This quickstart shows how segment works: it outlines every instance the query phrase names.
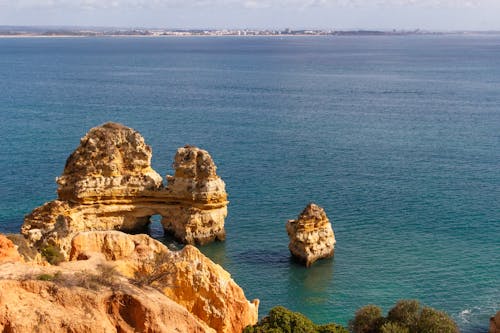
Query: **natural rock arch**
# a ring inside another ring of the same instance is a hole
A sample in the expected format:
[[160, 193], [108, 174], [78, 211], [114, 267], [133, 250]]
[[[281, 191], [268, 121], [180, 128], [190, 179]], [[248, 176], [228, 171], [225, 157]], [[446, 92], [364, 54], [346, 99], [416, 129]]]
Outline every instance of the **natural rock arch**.
[[70, 240], [77, 232], [93, 230], [119, 230], [128, 232], [142, 228], [149, 223], [150, 216], [158, 214], [162, 216], [162, 224], [165, 231], [173, 234], [179, 241], [189, 244], [203, 244], [217, 240], [225, 240], [224, 220], [227, 214], [227, 195], [224, 181], [217, 175], [215, 164], [207, 151], [191, 146], [186, 146], [178, 149], [174, 158], [174, 176], [166, 176], [167, 186], [163, 185], [162, 178], [151, 166], [152, 149], [137, 131], [118, 123], [107, 123], [92, 129], [82, 138], [78, 147], [68, 158], [63, 173], [56, 181], [58, 185], [58, 199], [44, 204], [25, 217], [21, 232], [31, 243], [40, 247], [48, 244], [58, 246], [66, 256]]

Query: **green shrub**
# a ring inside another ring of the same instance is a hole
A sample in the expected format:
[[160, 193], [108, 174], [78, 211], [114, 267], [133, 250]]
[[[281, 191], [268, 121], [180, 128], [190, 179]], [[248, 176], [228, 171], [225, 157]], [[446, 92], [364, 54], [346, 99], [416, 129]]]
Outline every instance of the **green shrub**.
[[48, 245], [41, 249], [41, 253], [44, 258], [52, 265], [57, 265], [65, 260], [64, 255], [61, 253], [59, 248], [55, 246], [51, 245]]
[[380, 329], [380, 333], [408, 333], [410, 332], [408, 328], [401, 325], [401, 324], [393, 322], [386, 322], [386, 323], [382, 325]]
[[399, 300], [396, 304], [388, 313], [387, 318], [388, 321], [400, 324], [402, 326], [408, 328], [410, 332], [414, 332], [418, 321], [420, 316], [421, 308], [420, 303], [416, 300]]
[[341, 325], [333, 323], [332, 323], [324, 325], [318, 326], [317, 327], [316, 332], [319, 333], [349, 333], [349, 332], [346, 328]]
[[340, 325], [334, 324], [333, 323], [325, 325], [315, 325], [312, 321], [302, 314], [297, 312], [293, 312], [281, 306], [277, 306], [270, 310], [269, 314], [256, 325], [245, 328], [244, 333], [349, 333], [346, 329]]
[[459, 333], [458, 327], [452, 319], [444, 312], [428, 307], [421, 308], [420, 302], [413, 300], [400, 300], [389, 312], [386, 318], [382, 317], [382, 313], [379, 307], [373, 305], [369, 305], [361, 308], [357, 311], [354, 319], [350, 321], [349, 328], [352, 333]]
[[54, 279], [54, 275], [50, 274], [42, 274], [37, 276], [37, 280], [44, 281], [53, 281]]
[[458, 327], [454, 321], [444, 312], [428, 307], [424, 307], [420, 315], [417, 325], [416, 333], [459, 333]]
[[349, 328], [351, 332], [356, 333], [378, 333], [380, 328], [384, 322], [381, 308], [375, 305], [366, 305], [356, 311], [354, 319], [349, 322]]
[[269, 312], [269, 328], [281, 329], [281, 332], [286, 333], [308, 333], [314, 331], [315, 326], [313, 322], [303, 315], [297, 312], [293, 312], [281, 306], [277, 306]]

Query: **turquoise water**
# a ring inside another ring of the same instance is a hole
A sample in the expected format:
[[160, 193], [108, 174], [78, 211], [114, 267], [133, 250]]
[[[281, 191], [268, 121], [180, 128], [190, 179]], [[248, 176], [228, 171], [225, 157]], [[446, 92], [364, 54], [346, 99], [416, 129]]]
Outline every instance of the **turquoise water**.
[[[206, 149], [212, 154], [227, 185], [231, 203], [226, 224], [228, 241], [203, 247], [202, 251], [226, 268], [244, 289], [249, 299], [261, 299], [261, 316], [277, 303], [302, 312], [319, 322], [336, 321], [345, 324], [359, 306], [375, 302], [386, 310], [400, 298], [418, 298], [425, 304], [449, 311], [465, 333], [487, 332], [489, 316], [500, 309], [500, 36], [407, 36], [403, 37], [192, 38], [0, 39], [0, 232], [18, 232], [24, 214], [55, 197], [55, 177], [62, 172], [65, 160], [89, 128], [108, 121], [119, 121], [140, 131], [154, 150], [153, 165], [160, 174], [171, 173], [171, 162], [177, 147], [190, 143]], [[333, 224], [337, 240], [335, 257], [305, 269], [289, 260], [285, 222], [298, 214], [310, 200], [324, 207]], [[162, 237], [157, 222], [152, 227], [152, 235]]]

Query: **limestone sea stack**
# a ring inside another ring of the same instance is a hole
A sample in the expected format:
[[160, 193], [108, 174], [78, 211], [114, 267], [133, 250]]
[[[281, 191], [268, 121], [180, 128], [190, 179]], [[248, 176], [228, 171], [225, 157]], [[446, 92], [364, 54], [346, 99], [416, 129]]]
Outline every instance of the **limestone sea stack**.
[[174, 159], [173, 167], [175, 171], [174, 176], [167, 176], [168, 185], [166, 190], [168, 195], [175, 199], [176, 205], [171, 205], [163, 216], [162, 221], [163, 227], [177, 238], [188, 244], [197, 243], [203, 244], [216, 240], [225, 240], [224, 220], [227, 214], [227, 195], [224, 182], [217, 174], [215, 164], [207, 151], [191, 146], [186, 146], [178, 149]]
[[163, 186], [161, 177], [151, 166], [152, 149], [138, 132], [121, 124], [108, 123], [91, 129], [81, 140], [80, 144], [68, 158], [62, 175], [57, 178], [58, 190], [58, 200], [51, 201], [36, 209], [25, 217], [21, 232], [29, 242], [40, 250], [48, 246], [54, 246], [60, 249], [65, 258], [69, 256], [70, 241], [77, 232], [95, 230], [118, 230], [128, 232], [141, 230], [149, 223], [151, 215], [160, 215], [165, 230], [171, 233], [184, 243], [191, 244], [203, 244], [216, 240], [223, 240], [225, 236], [224, 222], [227, 214], [227, 195], [224, 182], [216, 173], [215, 164], [207, 151], [195, 147], [187, 146], [178, 150], [174, 162], [175, 175], [167, 178], [168, 188]]
[[330, 222], [323, 208], [311, 202], [302, 212], [296, 220], [289, 220], [286, 225], [287, 232], [290, 239], [289, 248], [292, 255], [308, 267], [319, 259], [332, 257], [334, 253], [334, 247], [336, 242], [333, 230]]

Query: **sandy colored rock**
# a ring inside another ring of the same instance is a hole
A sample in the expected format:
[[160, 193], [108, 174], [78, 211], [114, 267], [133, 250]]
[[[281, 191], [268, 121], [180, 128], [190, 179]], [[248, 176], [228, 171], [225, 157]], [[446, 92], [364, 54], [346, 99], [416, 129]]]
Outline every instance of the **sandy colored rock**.
[[103, 279], [97, 265], [82, 265], [82, 270], [75, 267], [42, 267], [17, 263], [0, 265], [0, 332], [22, 333], [27, 332], [82, 332], [121, 332], [125, 333], [142, 332], [216, 332], [195, 316], [191, 314], [184, 308], [153, 288], [139, 288], [129, 283], [124, 279], [117, 276], [116, 285], [100, 284]]
[[234, 282], [229, 273], [206, 257], [196, 248], [188, 245], [181, 251], [171, 251], [161, 243], [145, 235], [129, 235], [116, 231], [103, 232], [97, 231], [80, 233], [73, 239], [71, 254], [72, 259], [92, 257], [94, 253], [102, 253], [107, 260], [112, 260], [115, 266], [123, 275], [133, 279], [143, 279], [156, 288], [163, 291], [165, 295], [177, 303], [183, 306], [191, 313], [218, 332], [241, 332], [244, 327], [255, 324], [258, 318], [258, 300], [248, 302], [242, 289]]
[[104, 255], [107, 260], [114, 261], [125, 259], [130, 260], [143, 260], [158, 254], [166, 254], [170, 252], [166, 246], [147, 235], [142, 234], [132, 235], [117, 231], [96, 231], [92, 232], [83, 232], [79, 233], [72, 239], [71, 248], [70, 260], [78, 260], [87, 258], [93, 253], [100, 253]]
[[317, 259], [332, 257], [334, 253], [335, 239], [334, 233], [330, 222], [323, 208], [311, 202], [302, 212], [296, 220], [289, 220], [286, 225], [287, 232], [290, 238], [289, 249], [292, 255], [302, 262], [308, 267], [314, 263]]
[[175, 171], [174, 176], [167, 176], [168, 185], [166, 190], [169, 196], [175, 199], [179, 204], [168, 207], [162, 219], [162, 225], [177, 238], [188, 244], [198, 243], [203, 244], [216, 240], [225, 240], [224, 220], [227, 215], [227, 195], [224, 181], [216, 174], [216, 167], [211, 157], [207, 151], [191, 146], [186, 146], [178, 149], [174, 159], [173, 167]]
[[0, 264], [6, 262], [14, 262], [21, 261], [21, 258], [13, 242], [6, 237], [4, 235], [0, 234]]
[[93, 128], [81, 139], [79, 147], [68, 157], [63, 173], [57, 180], [59, 200], [75, 202], [87, 202], [94, 203], [102, 200], [126, 198], [140, 195], [144, 192], [160, 188], [163, 178], [151, 168], [152, 149], [145, 143], [144, 139], [137, 131], [117, 123], [107, 123], [103, 125]]
[[500, 311], [498, 311], [495, 316], [491, 317], [490, 322], [490, 324], [489, 333], [500, 333]]
[[49, 246], [55, 246], [61, 249], [62, 254], [67, 258], [69, 254], [71, 240], [75, 234], [82, 231], [99, 230], [117, 230], [132, 232], [143, 229], [149, 222], [152, 215], [161, 215], [164, 229], [172, 234], [182, 242], [192, 244], [196, 243], [203, 244], [216, 240], [223, 240], [225, 236], [224, 222], [227, 214], [227, 196], [224, 183], [216, 173], [216, 166], [207, 151], [198, 148], [187, 146], [178, 150], [174, 162], [175, 176], [168, 176], [168, 188], [163, 187], [161, 178], [151, 167], [151, 149], [137, 131], [119, 124], [107, 123], [89, 131], [81, 140], [79, 147], [69, 156], [63, 173], [57, 180], [59, 198], [35, 209], [25, 217], [21, 232], [31, 244], [40, 249]]
[[174, 252], [166, 267], [171, 274], [163, 288], [165, 294], [183, 306], [218, 332], [241, 332], [247, 325], [253, 325], [257, 322], [259, 301], [255, 300], [249, 302], [246, 298], [242, 289], [234, 282], [229, 273], [220, 266], [213, 263], [194, 247], [188, 245], [183, 250]]

